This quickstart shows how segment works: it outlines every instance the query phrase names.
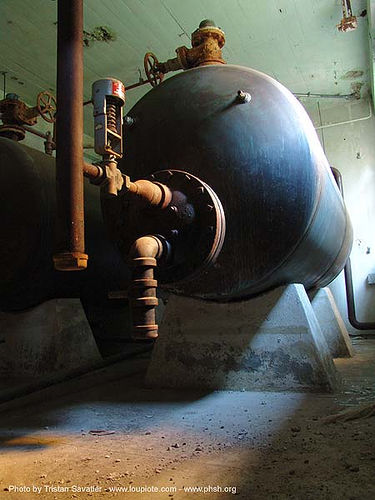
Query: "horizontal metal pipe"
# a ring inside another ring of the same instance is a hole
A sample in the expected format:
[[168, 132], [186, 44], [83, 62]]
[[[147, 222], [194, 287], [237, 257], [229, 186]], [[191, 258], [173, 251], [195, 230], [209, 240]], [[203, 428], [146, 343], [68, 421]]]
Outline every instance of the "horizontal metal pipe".
[[48, 138], [48, 135], [37, 130], [32, 127], [26, 125], [22, 125], [22, 127], [21, 128], [28, 132], [29, 132], [41, 138], [46, 139]]
[[103, 170], [100, 166], [86, 163], [87, 162], [83, 162], [83, 175], [91, 179], [99, 179], [103, 174]]
[[369, 105], [369, 113], [365, 116], [358, 118], [347, 120], [340, 122], [328, 123], [328, 124], [315, 127], [315, 130], [319, 130], [333, 127], [338, 126], [355, 123], [355, 122], [364, 121], [372, 118], [373, 114], [372, 109], [372, 104], [369, 99], [368, 103]]
[[299, 97], [307, 98], [334, 99], [343, 99], [347, 100], [354, 99], [358, 99], [358, 95], [357, 93], [345, 94], [330, 94], [312, 93], [308, 92], [306, 93], [293, 93], [294, 96]]
[[[128, 177], [128, 182], [125, 182], [126, 190], [137, 198], [139, 202], [152, 207], [165, 208], [170, 204], [172, 197], [172, 191], [165, 185], [160, 183], [147, 180], [138, 180], [134, 182], [130, 181]], [[101, 177], [104, 182], [105, 170], [100, 166], [83, 162], [83, 170], [84, 176], [89, 178], [94, 181], [100, 181]]]
[[138, 197], [142, 201], [149, 205], [162, 208], [166, 208], [171, 201], [172, 197], [172, 192], [166, 185], [159, 183], [146, 180], [137, 180], [137, 181], [129, 183], [128, 187], [128, 191]]
[[137, 83], [126, 86], [126, 90], [130, 90], [134, 88], [136, 88], [140, 86], [142, 86], [149, 83], [148, 79], [143, 81], [137, 82]]

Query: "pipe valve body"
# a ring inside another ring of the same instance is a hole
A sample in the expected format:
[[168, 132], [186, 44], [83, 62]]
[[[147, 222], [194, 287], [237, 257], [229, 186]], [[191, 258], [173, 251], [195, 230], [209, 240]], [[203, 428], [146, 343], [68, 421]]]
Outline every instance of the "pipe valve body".
[[122, 82], [111, 78], [95, 81], [92, 86], [92, 99], [94, 110], [94, 124], [95, 136], [94, 140], [95, 152], [104, 157], [112, 156], [118, 158], [122, 158], [122, 135], [123, 113], [123, 106], [125, 102], [125, 88]]
[[225, 33], [210, 20], [203, 20], [195, 31], [191, 35], [191, 41], [192, 47], [190, 48], [183, 46], [176, 49], [177, 57], [158, 64], [156, 70], [164, 74], [170, 71], [175, 71], [181, 69], [185, 70], [201, 66], [210, 65], [225, 64], [222, 54], [222, 49], [225, 43]]

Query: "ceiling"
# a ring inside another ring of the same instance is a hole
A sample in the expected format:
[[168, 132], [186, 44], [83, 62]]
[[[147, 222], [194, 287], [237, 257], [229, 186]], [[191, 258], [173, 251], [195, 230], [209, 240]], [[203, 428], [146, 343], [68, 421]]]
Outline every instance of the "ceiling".
[[[137, 82], [143, 69], [143, 57], [146, 51], [153, 51], [161, 61], [173, 57], [175, 48], [184, 45], [190, 46], [190, 34], [204, 18], [212, 19], [227, 33], [224, 57], [228, 63], [249, 66], [271, 75], [291, 90], [298, 93], [349, 94], [361, 85], [363, 94], [370, 84], [370, 64], [366, 0], [352, 0], [353, 13], [358, 16], [358, 30], [341, 34], [336, 27], [342, 17], [341, 0], [104, 0], [84, 0], [84, 28], [88, 45], [84, 48], [85, 73], [84, 99], [90, 99], [91, 83], [97, 79], [109, 76], [118, 77], [127, 85]], [[37, 92], [47, 89], [55, 91], [56, 65], [56, 19], [57, 2], [53, 0], [0, 0], [0, 71], [6, 71], [6, 92], [15, 92], [31, 105], [35, 105]], [[147, 85], [128, 92], [126, 111], [151, 87]], [[85, 108], [85, 131], [90, 136], [92, 126], [90, 105]], [[91, 40], [90, 34], [94, 31], [108, 33], [109, 41]]]

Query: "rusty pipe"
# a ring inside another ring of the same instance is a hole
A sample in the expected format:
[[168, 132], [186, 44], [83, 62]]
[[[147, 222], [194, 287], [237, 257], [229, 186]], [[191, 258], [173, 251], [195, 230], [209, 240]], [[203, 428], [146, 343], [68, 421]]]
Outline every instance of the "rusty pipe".
[[138, 198], [139, 201], [143, 202], [148, 205], [153, 207], [166, 208], [170, 203], [172, 199], [172, 192], [167, 186], [163, 184], [142, 179], [134, 182], [129, 181], [127, 185], [127, 190]]
[[88, 256], [85, 254], [84, 229], [83, 155], [83, 0], [58, 0], [57, 42], [57, 107], [59, 111], [56, 126], [56, 186], [57, 208], [56, 252], [53, 258], [56, 269], [64, 271], [82, 270], [86, 268]]
[[83, 175], [88, 178], [92, 180], [97, 180], [103, 177], [103, 169], [99, 165], [95, 165], [84, 162], [83, 163]]
[[21, 127], [22, 129], [39, 137], [45, 139], [47, 139], [47, 134], [39, 131], [30, 126], [23, 124]]
[[[113, 162], [115, 166], [112, 177], [116, 177], [116, 172], [123, 178], [124, 183], [121, 182], [121, 189], [123, 185], [125, 190], [135, 196], [138, 201], [139, 202], [152, 207], [165, 208], [169, 205], [172, 199], [172, 191], [165, 185], [161, 183], [142, 179], [134, 182], [127, 176], [123, 175], [117, 167], [117, 163]], [[98, 165], [95, 165], [83, 162], [83, 174], [92, 181], [99, 184], [104, 183], [109, 174], [108, 169]]]
[[182, 69], [186, 70], [200, 66], [221, 64], [225, 64], [222, 54], [222, 49], [225, 43], [225, 33], [211, 20], [206, 19], [201, 22], [198, 29], [192, 33], [191, 38], [192, 48], [188, 48], [183, 46], [176, 49], [177, 57], [173, 58], [161, 63], [157, 62], [156, 69], [164, 74], [170, 71], [176, 71]]
[[154, 279], [154, 270], [157, 265], [157, 260], [161, 258], [167, 248], [160, 238], [152, 235], [148, 235], [137, 239], [132, 246], [130, 250], [129, 256], [131, 260], [132, 272], [132, 279], [128, 294], [131, 311], [132, 325], [132, 337], [139, 340], [146, 340], [158, 338], [158, 325], [156, 324], [155, 309], [158, 304], [158, 300], [156, 295], [157, 285], [157, 280]]

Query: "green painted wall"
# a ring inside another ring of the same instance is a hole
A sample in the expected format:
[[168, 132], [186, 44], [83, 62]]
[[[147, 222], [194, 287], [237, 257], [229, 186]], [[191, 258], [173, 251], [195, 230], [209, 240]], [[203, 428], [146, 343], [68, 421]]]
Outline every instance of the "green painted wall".
[[[352, 221], [354, 234], [354, 243], [351, 257], [356, 298], [357, 316], [360, 321], [375, 321], [375, 286], [367, 285], [367, 275], [375, 272], [375, 122], [372, 105], [371, 98], [348, 102], [340, 100], [320, 100], [310, 99], [304, 104], [313, 120], [330, 164], [341, 171], [343, 178], [346, 205]], [[342, 315], [352, 333], [357, 332], [348, 323], [347, 319], [343, 273], [330, 285]]]

